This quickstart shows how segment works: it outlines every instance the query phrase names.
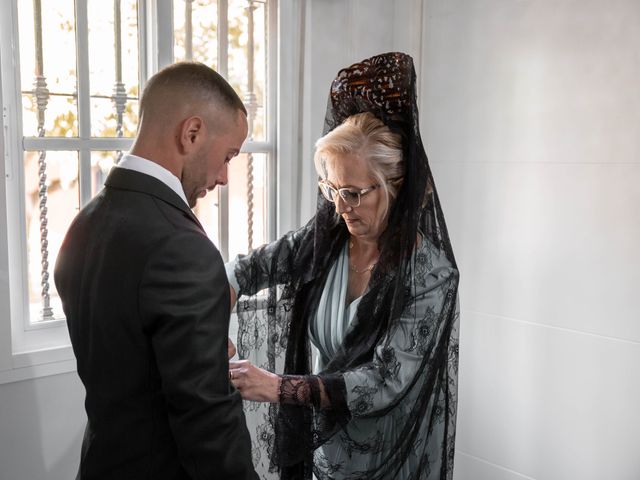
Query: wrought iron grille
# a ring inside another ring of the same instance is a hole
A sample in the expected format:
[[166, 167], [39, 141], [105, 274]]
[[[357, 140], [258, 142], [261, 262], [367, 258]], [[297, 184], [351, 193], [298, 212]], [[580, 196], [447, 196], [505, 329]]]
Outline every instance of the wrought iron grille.
[[269, 117], [274, 96], [273, 67], [273, 22], [271, 0], [173, 0], [172, 9], [155, 12], [159, 26], [158, 38], [168, 31], [173, 37], [169, 52], [161, 52], [162, 42], [150, 43], [153, 14], [146, 10], [147, 3], [134, 0], [89, 0], [80, 2], [71, 0], [35, 0], [25, 2], [16, 0], [19, 40], [15, 63], [20, 66], [21, 87], [17, 98], [22, 100], [21, 148], [24, 153], [23, 183], [25, 248], [31, 324], [60, 319], [62, 314], [50, 271], [66, 228], [77, 210], [86, 204], [101, 188], [108, 172], [131, 146], [137, 123], [138, 96], [146, 74], [163, 65], [152, 63], [151, 58], [201, 61], [219, 70], [241, 94], [248, 110], [249, 136], [241, 155], [231, 162], [228, 188], [219, 189], [216, 200], [199, 201], [196, 212], [225, 257], [248, 251], [269, 239], [273, 219], [269, 218], [272, 190], [268, 183], [274, 169], [274, 134]]

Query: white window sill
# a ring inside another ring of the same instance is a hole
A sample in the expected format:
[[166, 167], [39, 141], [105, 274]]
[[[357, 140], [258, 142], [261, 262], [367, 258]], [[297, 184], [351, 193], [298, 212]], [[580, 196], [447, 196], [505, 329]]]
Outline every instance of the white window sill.
[[70, 344], [62, 347], [51, 348], [35, 351], [17, 353], [12, 355], [12, 368], [0, 370], [0, 384], [15, 382], [76, 371], [76, 361]]

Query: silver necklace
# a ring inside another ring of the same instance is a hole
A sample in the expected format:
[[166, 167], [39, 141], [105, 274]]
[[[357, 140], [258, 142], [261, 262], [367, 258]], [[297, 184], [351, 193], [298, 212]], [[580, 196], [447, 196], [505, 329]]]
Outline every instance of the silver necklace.
[[[361, 270], [358, 270], [354, 264], [350, 263], [349, 265], [349, 269], [355, 273], [360, 274], [364, 274], [373, 270], [373, 269], [377, 263], [377, 261], [368, 266]], [[349, 248], [350, 252], [353, 247], [353, 243], [351, 240], [349, 243]]]

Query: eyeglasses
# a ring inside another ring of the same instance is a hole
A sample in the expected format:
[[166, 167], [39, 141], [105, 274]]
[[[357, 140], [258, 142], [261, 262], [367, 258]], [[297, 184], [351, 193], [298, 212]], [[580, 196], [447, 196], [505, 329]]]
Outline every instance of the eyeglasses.
[[318, 182], [321, 191], [325, 198], [332, 203], [336, 201], [336, 196], [340, 195], [345, 204], [351, 207], [359, 207], [361, 202], [361, 197], [381, 186], [380, 184], [373, 185], [367, 188], [362, 189], [348, 188], [343, 188], [337, 189], [324, 180]]

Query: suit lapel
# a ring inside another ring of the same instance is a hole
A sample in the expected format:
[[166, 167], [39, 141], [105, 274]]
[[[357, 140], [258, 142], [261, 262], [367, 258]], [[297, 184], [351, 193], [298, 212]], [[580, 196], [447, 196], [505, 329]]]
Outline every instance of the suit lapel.
[[151, 195], [175, 207], [182, 211], [193, 221], [198, 225], [204, 233], [204, 229], [200, 222], [192, 211], [185, 203], [182, 198], [178, 195], [169, 187], [159, 180], [149, 175], [129, 169], [115, 167], [110, 172], [105, 182], [105, 186], [121, 189], [135, 191]]

